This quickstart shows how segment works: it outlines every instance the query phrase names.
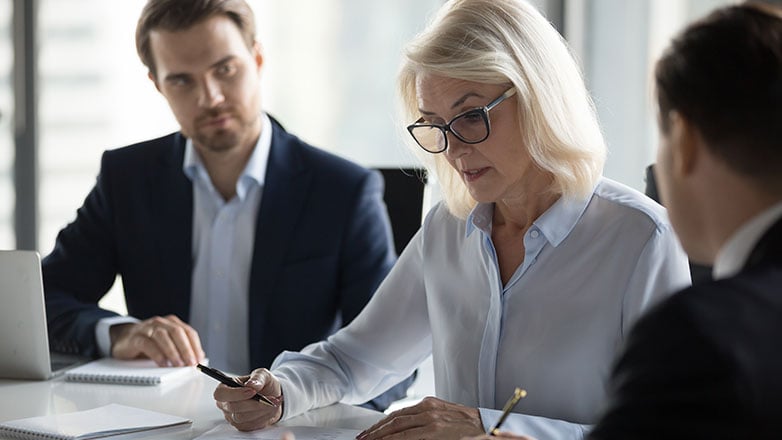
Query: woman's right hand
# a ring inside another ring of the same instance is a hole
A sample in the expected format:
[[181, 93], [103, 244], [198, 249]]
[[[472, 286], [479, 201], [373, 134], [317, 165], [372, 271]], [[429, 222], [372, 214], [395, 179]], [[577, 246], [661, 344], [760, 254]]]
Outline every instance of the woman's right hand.
[[[217, 407], [223, 412], [225, 420], [240, 431], [250, 431], [264, 428], [277, 422], [282, 417], [283, 401], [281, 387], [279, 382], [266, 368], [254, 370], [249, 376], [242, 376], [237, 378], [244, 383], [244, 387], [236, 388], [229, 387], [223, 384], [218, 385], [213, 394]], [[257, 393], [270, 398], [270, 400], [279, 402], [278, 407], [272, 407], [264, 403], [251, 399]]]

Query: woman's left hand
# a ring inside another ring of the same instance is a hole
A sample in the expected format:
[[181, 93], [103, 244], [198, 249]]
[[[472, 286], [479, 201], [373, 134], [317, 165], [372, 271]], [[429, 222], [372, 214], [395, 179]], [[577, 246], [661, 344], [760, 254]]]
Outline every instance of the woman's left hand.
[[484, 430], [478, 409], [456, 404], [432, 397], [428, 397], [416, 405], [396, 411], [358, 435], [357, 440], [396, 439], [408, 438], [425, 439], [457, 439], [466, 436], [477, 436], [483, 434]]

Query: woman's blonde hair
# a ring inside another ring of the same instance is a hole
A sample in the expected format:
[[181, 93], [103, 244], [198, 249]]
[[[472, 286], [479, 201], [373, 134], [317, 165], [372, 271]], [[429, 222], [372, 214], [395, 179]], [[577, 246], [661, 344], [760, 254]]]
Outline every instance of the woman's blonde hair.
[[[487, 84], [511, 84], [516, 88], [520, 136], [530, 155], [539, 168], [554, 175], [549, 191], [568, 197], [585, 196], [594, 188], [602, 172], [607, 150], [597, 120], [593, 104], [587, 93], [580, 71], [561, 36], [532, 5], [523, 0], [451, 0], [444, 5], [427, 28], [407, 46], [398, 80], [401, 108], [405, 124], [420, 118], [416, 93], [416, 77], [423, 73]], [[432, 155], [421, 150], [409, 136], [405, 135], [418, 155], [437, 177], [449, 210], [458, 217], [465, 218], [476, 204], [458, 174], [448, 163], [443, 154]]]

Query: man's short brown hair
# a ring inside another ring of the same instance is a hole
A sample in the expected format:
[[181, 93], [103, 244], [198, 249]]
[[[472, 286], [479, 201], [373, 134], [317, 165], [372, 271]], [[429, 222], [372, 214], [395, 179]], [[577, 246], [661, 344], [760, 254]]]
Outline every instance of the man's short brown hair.
[[156, 67], [150, 44], [150, 34], [152, 30], [159, 29], [169, 31], [179, 31], [187, 29], [196, 24], [216, 15], [222, 15], [227, 17], [235, 23], [243, 37], [248, 49], [254, 45], [256, 32], [254, 15], [248, 4], [243, 0], [149, 0], [145, 6], [138, 21], [136, 31], [136, 46], [141, 61], [145, 64], [152, 75], [156, 77]]
[[707, 17], [691, 25], [676, 37], [656, 66], [655, 80], [661, 127], [666, 134], [669, 129], [668, 114], [672, 111], [678, 112], [697, 128], [705, 140], [709, 149], [734, 171], [769, 184], [782, 185], [782, 60], [782, 14], [779, 8], [767, 5], [747, 3], [718, 9]]

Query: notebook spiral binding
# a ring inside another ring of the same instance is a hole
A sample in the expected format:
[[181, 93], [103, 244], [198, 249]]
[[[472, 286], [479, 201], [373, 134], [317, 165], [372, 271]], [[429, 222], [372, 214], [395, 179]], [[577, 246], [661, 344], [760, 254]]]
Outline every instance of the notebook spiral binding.
[[133, 385], [156, 385], [161, 383], [161, 380], [159, 376], [127, 375], [87, 374], [70, 374], [65, 377], [69, 381], [75, 382], [98, 383], [114, 384]]
[[54, 433], [36, 431], [7, 427], [0, 427], [0, 436], [11, 439], [18, 440], [70, 440], [75, 437], [70, 436], [65, 436]]

